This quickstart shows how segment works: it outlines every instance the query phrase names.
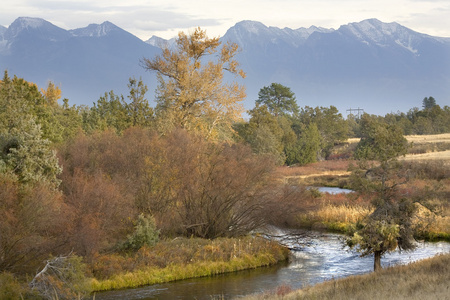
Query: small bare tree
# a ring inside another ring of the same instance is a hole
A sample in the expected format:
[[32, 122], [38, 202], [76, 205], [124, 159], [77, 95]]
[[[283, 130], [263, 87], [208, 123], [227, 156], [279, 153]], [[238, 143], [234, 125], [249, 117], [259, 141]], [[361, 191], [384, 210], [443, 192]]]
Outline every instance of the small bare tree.
[[90, 291], [89, 284], [85, 275], [85, 267], [81, 260], [83, 259], [70, 253], [68, 256], [60, 256], [47, 260], [46, 264], [42, 270], [38, 273], [29, 284], [32, 289], [36, 291], [45, 299], [83, 299]]

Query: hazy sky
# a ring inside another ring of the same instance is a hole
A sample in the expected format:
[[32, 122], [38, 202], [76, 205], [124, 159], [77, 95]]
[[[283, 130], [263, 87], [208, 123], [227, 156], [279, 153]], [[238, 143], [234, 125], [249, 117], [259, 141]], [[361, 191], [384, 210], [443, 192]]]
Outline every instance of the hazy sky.
[[223, 36], [228, 28], [243, 20], [259, 21], [268, 26], [287, 27], [294, 29], [313, 25], [336, 29], [341, 25], [370, 18], [376, 18], [384, 22], [397, 22], [416, 31], [437, 36], [450, 37], [450, 0], [301, 0], [129, 0], [16, 0], [12, 1], [2, 1], [0, 13], [0, 25], [8, 27], [17, 17], [39, 17], [65, 29], [81, 28], [93, 23], [99, 24], [105, 21], [109, 21], [144, 40], [156, 35], [165, 38], [174, 37], [180, 31], [187, 31], [198, 26], [206, 29], [209, 36]]

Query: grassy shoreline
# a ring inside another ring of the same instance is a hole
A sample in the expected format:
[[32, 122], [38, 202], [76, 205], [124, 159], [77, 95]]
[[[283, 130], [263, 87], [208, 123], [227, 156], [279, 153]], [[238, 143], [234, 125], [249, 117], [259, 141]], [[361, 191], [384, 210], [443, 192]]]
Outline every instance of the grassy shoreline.
[[254, 257], [237, 258], [227, 262], [215, 262], [207, 261], [185, 265], [172, 265], [165, 268], [150, 268], [134, 272], [117, 275], [110, 279], [104, 280], [92, 279], [92, 288], [94, 292], [137, 287], [186, 279], [212, 276], [227, 273], [273, 265], [285, 259], [279, 260], [272, 255], [268, 254], [262, 254]]
[[450, 281], [450, 254], [442, 254], [434, 257], [409, 264], [396, 266], [384, 269], [378, 272], [374, 272], [362, 275], [349, 276], [345, 278], [327, 281], [313, 286], [309, 286], [299, 290], [293, 291], [286, 287], [281, 287], [276, 290], [262, 294], [256, 295], [252, 295], [239, 299], [250, 300], [271, 299], [276, 300], [280, 299], [287, 300], [331, 299], [335, 300], [354, 299], [376, 300], [381, 299], [413, 300], [442, 299], [449, 299]]
[[[155, 248], [139, 252], [132, 260], [114, 262], [113, 266], [121, 264], [139, 265], [131, 270], [106, 276], [97, 276], [105, 278], [91, 279], [92, 292], [130, 288], [191, 278], [204, 277], [273, 265], [279, 262], [287, 260], [289, 255], [288, 249], [274, 242], [257, 237], [247, 237], [240, 239], [225, 239], [215, 240], [185, 239], [180, 245], [180, 241], [163, 243]], [[177, 253], [181, 247], [185, 248], [183, 253]], [[157, 258], [167, 261], [157, 262]], [[110, 267], [101, 266], [96, 269]]]

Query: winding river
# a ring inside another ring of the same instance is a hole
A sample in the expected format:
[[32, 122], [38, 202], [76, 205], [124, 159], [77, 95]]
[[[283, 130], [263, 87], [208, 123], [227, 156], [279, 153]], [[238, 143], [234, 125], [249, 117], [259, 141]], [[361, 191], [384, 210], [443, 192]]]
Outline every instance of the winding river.
[[[244, 271], [207, 278], [199, 278], [149, 286], [133, 289], [97, 293], [95, 299], [99, 300], [112, 299], [196, 299], [200, 300], [223, 299], [228, 299], [244, 295], [272, 290], [281, 285], [287, 285], [294, 289], [300, 288], [306, 285], [318, 283], [330, 279], [371, 272], [373, 268], [373, 257], [367, 257], [361, 258], [358, 253], [344, 248], [343, 237], [337, 234], [273, 229], [271, 234], [292, 248], [292, 258], [289, 263], [282, 264], [272, 267]], [[404, 264], [433, 256], [437, 254], [450, 252], [450, 243], [438, 242], [440, 243], [418, 243], [416, 250], [412, 252], [392, 253], [385, 255], [382, 259], [383, 267], [399, 264]]]
[[[299, 230], [289, 230], [273, 228], [267, 234], [292, 249], [292, 256], [289, 263], [283, 263], [276, 266], [243, 271], [206, 278], [197, 278], [162, 284], [147, 286], [139, 288], [97, 293], [95, 299], [100, 300], [139, 299], [143, 300], [158, 299], [162, 300], [175, 299], [195, 299], [199, 300], [228, 299], [250, 294], [273, 290], [282, 285], [288, 286], [294, 289], [299, 289], [306, 285], [315, 284], [326, 280], [371, 272], [373, 268], [373, 257], [360, 257], [357, 252], [344, 247], [344, 237], [338, 234], [324, 233]], [[450, 252], [450, 244], [445, 242], [433, 243], [422, 242], [417, 244], [417, 248], [411, 252], [396, 252], [385, 255], [382, 259], [382, 266], [385, 267], [400, 264], [405, 264], [440, 254]], [[334, 193], [351, 192], [350, 190], [341, 190], [334, 188], [319, 188], [320, 192]]]

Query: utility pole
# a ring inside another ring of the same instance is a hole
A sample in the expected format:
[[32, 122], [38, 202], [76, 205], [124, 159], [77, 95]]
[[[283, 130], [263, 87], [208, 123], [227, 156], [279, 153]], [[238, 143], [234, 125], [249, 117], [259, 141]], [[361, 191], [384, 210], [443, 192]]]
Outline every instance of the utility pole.
[[352, 114], [354, 113], [352, 112], [354, 112], [358, 113], [356, 115], [358, 119], [360, 119], [362, 114], [364, 113], [364, 109], [362, 109], [358, 107], [357, 109], [352, 109], [352, 108], [345, 110], [347, 111], [347, 115]]

